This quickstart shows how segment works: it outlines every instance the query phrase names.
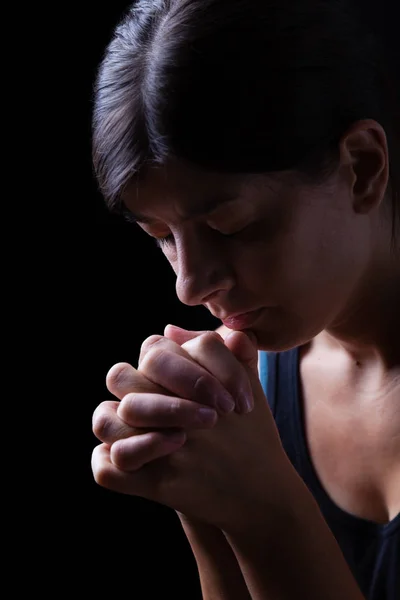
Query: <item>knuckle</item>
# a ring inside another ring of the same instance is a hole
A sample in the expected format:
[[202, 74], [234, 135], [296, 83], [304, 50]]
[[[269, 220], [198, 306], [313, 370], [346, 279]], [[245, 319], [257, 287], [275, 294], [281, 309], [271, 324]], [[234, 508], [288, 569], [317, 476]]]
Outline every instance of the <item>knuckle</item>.
[[219, 335], [216, 333], [212, 331], [208, 331], [203, 334], [197, 338], [200, 349], [207, 350], [215, 346], [216, 343], [221, 343], [221, 339]]
[[165, 348], [160, 344], [154, 344], [149, 350], [146, 355], [140, 358], [140, 367], [139, 369], [142, 374], [146, 373], [147, 370], [153, 371], [159, 368], [164, 369], [167, 359], [167, 354], [169, 354]]
[[160, 361], [161, 357], [165, 356], [166, 350], [165, 339], [161, 336], [152, 336], [143, 343], [140, 353], [139, 362], [139, 370], [142, 371], [150, 364], [152, 367]]
[[97, 438], [101, 440], [106, 439], [109, 433], [111, 426], [110, 419], [109, 415], [105, 412], [99, 407], [93, 414], [92, 423], [92, 428], [93, 432]]
[[147, 353], [150, 349], [156, 345], [157, 345], [165, 339], [163, 336], [156, 334], [149, 336], [141, 345], [140, 351], [140, 355]]
[[124, 396], [119, 405], [117, 411], [118, 416], [123, 420], [127, 419], [130, 421], [136, 417], [140, 406], [138, 402], [138, 398], [135, 392], [130, 392]]
[[118, 389], [124, 386], [129, 378], [132, 368], [131, 364], [125, 363], [117, 363], [112, 367], [107, 374], [106, 379], [106, 385], [109, 390], [112, 391], [112, 389]]
[[124, 443], [119, 443], [117, 442], [112, 445], [111, 449], [111, 453], [112, 461], [117, 467], [121, 469], [130, 468], [135, 468], [138, 457], [138, 451], [135, 452], [135, 447], [130, 444], [128, 450]]
[[111, 472], [110, 467], [104, 462], [99, 465], [93, 470], [93, 474], [95, 482], [102, 487], [108, 488], [111, 487]]
[[109, 464], [101, 456], [100, 451], [102, 446], [97, 446], [92, 453], [92, 459], [91, 463], [92, 471], [95, 482], [99, 485], [103, 487], [110, 487], [111, 483], [111, 468]]
[[119, 466], [123, 466], [124, 459], [126, 459], [126, 453], [124, 450], [124, 446], [120, 444], [116, 443], [115, 442], [112, 446], [111, 451], [112, 460], [115, 464]]

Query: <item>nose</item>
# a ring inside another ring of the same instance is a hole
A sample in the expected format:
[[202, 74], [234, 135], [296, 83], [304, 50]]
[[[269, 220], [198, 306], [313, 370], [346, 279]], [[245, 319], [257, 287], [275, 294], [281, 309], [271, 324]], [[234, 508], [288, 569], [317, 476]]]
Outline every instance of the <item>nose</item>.
[[176, 245], [177, 253], [176, 273], [177, 277], [176, 284], [176, 292], [179, 299], [182, 303], [192, 306], [204, 304], [207, 300], [221, 292], [228, 292], [234, 285], [233, 266], [226, 249], [223, 244], [218, 243], [216, 233], [210, 230], [207, 235], [192, 230], [182, 235]]

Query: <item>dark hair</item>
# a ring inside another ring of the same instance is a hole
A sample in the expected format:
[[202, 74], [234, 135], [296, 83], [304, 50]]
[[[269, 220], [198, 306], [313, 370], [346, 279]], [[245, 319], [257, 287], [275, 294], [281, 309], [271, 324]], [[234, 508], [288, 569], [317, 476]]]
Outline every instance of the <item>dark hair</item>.
[[139, 0], [132, 5], [116, 28], [99, 68], [94, 93], [93, 130], [93, 164], [101, 191], [111, 210], [119, 207], [123, 189], [151, 163], [161, 164], [172, 157], [188, 161], [206, 169], [223, 172], [260, 173], [295, 170], [305, 177], [322, 180], [337, 163], [340, 137], [353, 122], [367, 118], [377, 120], [386, 131], [390, 156], [390, 178], [388, 190], [393, 210], [393, 232], [400, 212], [399, 145], [398, 92], [387, 64], [382, 38], [344, 0]]

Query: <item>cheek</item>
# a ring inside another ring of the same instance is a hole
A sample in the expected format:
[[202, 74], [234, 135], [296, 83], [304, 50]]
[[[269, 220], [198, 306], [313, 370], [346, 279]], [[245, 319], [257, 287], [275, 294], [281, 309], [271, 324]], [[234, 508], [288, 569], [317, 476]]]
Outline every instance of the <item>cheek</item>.
[[269, 242], [256, 243], [243, 248], [242, 252], [238, 254], [238, 264], [240, 264], [240, 278], [245, 288], [254, 290], [259, 297], [261, 293], [265, 300], [273, 304], [290, 307], [297, 313], [307, 313], [311, 305], [316, 306], [322, 303], [321, 308], [337, 303], [353, 284], [362, 267], [362, 258], [351, 236], [343, 225], [330, 220], [327, 227], [322, 219], [322, 226], [317, 227], [303, 223], [302, 227], [297, 225]]
[[289, 303], [297, 308], [300, 314], [328, 315], [333, 314], [340, 310], [349, 298], [363, 273], [365, 264], [365, 244], [357, 233], [348, 226], [345, 221], [337, 222], [333, 219], [320, 222], [320, 228], [313, 227], [305, 228], [293, 235], [285, 249], [282, 247], [277, 260], [278, 267], [275, 273], [278, 288], [282, 283], [282, 292]]

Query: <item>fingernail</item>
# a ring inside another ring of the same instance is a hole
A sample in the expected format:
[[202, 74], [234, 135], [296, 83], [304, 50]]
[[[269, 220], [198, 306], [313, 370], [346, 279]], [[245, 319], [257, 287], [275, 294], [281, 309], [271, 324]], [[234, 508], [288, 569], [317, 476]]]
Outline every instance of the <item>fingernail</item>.
[[216, 397], [216, 403], [217, 407], [220, 411], [225, 413], [229, 413], [233, 411], [235, 407], [235, 403], [232, 397], [228, 392], [225, 391], [219, 392]]
[[253, 398], [251, 393], [247, 393], [242, 390], [238, 395], [238, 403], [240, 408], [240, 412], [245, 414], [250, 412], [253, 410], [254, 406]]
[[215, 410], [211, 408], [204, 407], [197, 409], [197, 416], [200, 422], [204, 425], [214, 425], [217, 419], [217, 414]]
[[168, 327], [178, 330], [182, 331], [184, 330], [180, 327], [169, 323], [170, 324], [167, 324], [165, 328]]

